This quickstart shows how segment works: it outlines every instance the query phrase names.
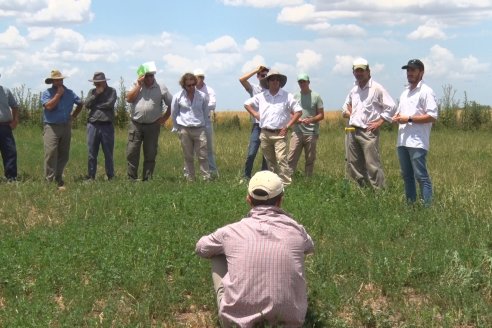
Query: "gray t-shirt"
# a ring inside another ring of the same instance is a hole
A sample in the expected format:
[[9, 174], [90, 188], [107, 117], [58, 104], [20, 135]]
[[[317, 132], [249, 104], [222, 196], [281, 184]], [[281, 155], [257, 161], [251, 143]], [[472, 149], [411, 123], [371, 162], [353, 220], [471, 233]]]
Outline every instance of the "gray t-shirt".
[[[319, 94], [313, 91], [308, 94], [302, 94], [301, 92], [297, 92], [294, 96], [295, 99], [299, 101], [303, 109], [301, 119], [317, 116], [317, 110], [323, 108], [323, 102]], [[295, 124], [294, 131], [306, 135], [319, 135], [319, 122], [308, 124]]]
[[13, 117], [12, 116], [11, 108], [18, 108], [18, 105], [13, 95], [9, 89], [5, 88], [2, 86], [0, 86], [0, 122], [8, 122], [12, 121]]

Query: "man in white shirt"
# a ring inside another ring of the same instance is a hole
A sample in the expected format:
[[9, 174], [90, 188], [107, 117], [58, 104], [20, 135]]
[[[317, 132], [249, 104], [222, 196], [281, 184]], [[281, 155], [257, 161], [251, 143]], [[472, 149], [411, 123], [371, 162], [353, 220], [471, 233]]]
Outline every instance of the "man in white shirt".
[[256, 95], [245, 102], [245, 108], [253, 117], [259, 121], [259, 126], [261, 129], [260, 138], [262, 151], [267, 161], [269, 169], [279, 175], [285, 185], [291, 184], [291, 171], [288, 164], [287, 155], [287, 135], [288, 129], [302, 116], [302, 108], [299, 103], [292, 94], [287, 92], [281, 88], [285, 86], [287, 80], [286, 76], [274, 70], [270, 70], [266, 78], [259, 82], [263, 87], [269, 89]]
[[342, 114], [344, 118], [349, 118], [349, 124], [354, 130], [347, 135], [346, 146], [347, 165], [346, 169], [349, 176], [361, 186], [370, 185], [374, 189], [380, 189], [384, 187], [385, 181], [380, 155], [379, 144], [379, 129], [385, 121], [390, 122], [395, 110], [395, 102], [383, 86], [372, 79], [368, 62], [364, 58], [359, 58], [353, 61], [353, 74], [356, 80], [355, 84], [349, 93], [342, 107]]
[[208, 95], [209, 99], [208, 107], [209, 111], [209, 118], [210, 116], [209, 124], [205, 127], [207, 140], [208, 156], [209, 167], [210, 173], [212, 177], [218, 177], [218, 171], [216, 163], [215, 154], [214, 137], [213, 122], [215, 121], [216, 95], [214, 90], [208, 85], [204, 82], [205, 78], [204, 70], [200, 69], [197, 69], [193, 72], [197, 79], [196, 89]]
[[399, 124], [397, 144], [397, 149], [407, 202], [414, 203], [417, 197], [415, 180], [417, 180], [420, 186], [421, 198], [426, 206], [430, 205], [432, 198], [432, 187], [431, 180], [426, 167], [426, 157], [430, 144], [430, 134], [433, 123], [437, 120], [438, 114], [438, 108], [436, 98], [432, 89], [422, 80], [424, 73], [424, 64], [418, 59], [413, 59], [401, 68], [406, 70], [408, 85], [401, 95], [396, 115], [392, 118], [394, 122]]
[[[260, 141], [259, 137], [261, 132], [259, 125], [259, 121], [252, 117], [252, 126], [248, 148], [247, 157], [245, 162], [244, 175], [245, 180], [249, 180], [252, 175], [253, 166], [255, 159], [257, 153], [260, 146]], [[255, 73], [259, 82], [266, 77], [269, 71], [268, 67], [261, 65], [255, 69], [241, 76], [239, 80], [241, 84], [251, 97], [266, 90], [263, 87], [257, 84], [250, 83], [249, 80]], [[266, 160], [262, 154], [262, 159], [261, 170], [267, 170], [268, 168]]]

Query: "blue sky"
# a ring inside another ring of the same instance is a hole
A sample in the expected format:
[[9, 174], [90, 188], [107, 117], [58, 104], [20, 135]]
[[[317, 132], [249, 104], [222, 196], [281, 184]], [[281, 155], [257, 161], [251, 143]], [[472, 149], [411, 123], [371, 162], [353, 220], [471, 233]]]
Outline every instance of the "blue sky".
[[178, 79], [184, 73], [201, 67], [206, 73], [206, 82], [217, 91], [218, 110], [241, 110], [247, 95], [237, 80], [243, 73], [263, 62], [288, 76], [287, 90], [292, 92], [298, 89], [295, 77], [300, 72], [307, 72], [311, 77], [311, 88], [322, 96], [327, 110], [338, 110], [353, 82], [351, 64], [354, 58], [361, 56], [369, 61], [373, 78], [385, 86], [394, 98], [398, 97], [406, 82], [405, 73], [400, 67], [412, 58], [420, 58], [426, 65], [425, 79], [440, 99], [443, 85], [453, 85], [457, 100], [463, 100], [465, 91], [468, 99], [492, 106], [492, 94], [489, 90], [492, 64], [492, 0], [380, 0], [376, 2], [336, 0], [193, 0], [170, 1], [60, 0], [0, 0], [0, 84], [11, 88], [23, 85], [35, 92], [45, 90], [44, 79], [54, 67], [70, 77], [64, 83], [78, 93], [91, 89], [89, 81], [95, 71], [104, 71], [111, 79], [110, 84], [118, 89], [120, 77], [128, 88], [135, 81], [138, 64], [155, 60], [158, 69], [157, 80], [167, 85], [173, 94], [179, 91]]

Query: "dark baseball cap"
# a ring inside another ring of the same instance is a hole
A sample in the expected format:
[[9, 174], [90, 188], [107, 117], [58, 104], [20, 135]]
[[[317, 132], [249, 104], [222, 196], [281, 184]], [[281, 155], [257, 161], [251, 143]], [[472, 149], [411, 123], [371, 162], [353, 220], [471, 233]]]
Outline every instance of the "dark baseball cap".
[[424, 70], [424, 65], [421, 60], [417, 59], [412, 59], [408, 61], [407, 65], [403, 66], [402, 65], [402, 69], [408, 69], [409, 67], [413, 68], [417, 68], [421, 70]]

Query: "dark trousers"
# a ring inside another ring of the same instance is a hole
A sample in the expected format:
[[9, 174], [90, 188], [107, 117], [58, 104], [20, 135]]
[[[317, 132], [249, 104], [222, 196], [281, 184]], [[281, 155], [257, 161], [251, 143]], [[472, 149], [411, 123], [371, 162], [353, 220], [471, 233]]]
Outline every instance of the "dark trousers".
[[10, 125], [0, 125], [0, 150], [3, 161], [4, 169], [4, 173], [5, 177], [9, 180], [15, 180], [17, 177], [17, 156], [15, 140]]
[[97, 167], [97, 159], [100, 146], [101, 146], [104, 154], [105, 162], [105, 169], [108, 179], [114, 178], [114, 162], [113, 158], [114, 142], [114, 125], [110, 122], [97, 122], [91, 123], [90, 121], [87, 125], [87, 134], [88, 156], [88, 177], [94, 179], [96, 175]]
[[129, 178], [135, 180], [138, 176], [138, 169], [140, 157], [140, 151], [143, 147], [143, 155], [144, 159], [143, 164], [143, 175], [142, 179], [145, 181], [151, 178], [153, 174], [158, 147], [158, 141], [160, 130], [160, 124], [156, 122], [148, 124], [144, 124], [130, 121], [127, 147], [126, 151], [127, 159], [127, 174]]
[[[260, 136], [261, 130], [258, 123], [254, 123], [252, 127], [248, 149], [247, 158], [245, 163], [244, 176], [249, 179], [252, 175], [253, 166], [255, 158], [260, 146]], [[267, 162], [264, 156], [262, 154], [262, 161], [261, 170], [268, 170]]]

